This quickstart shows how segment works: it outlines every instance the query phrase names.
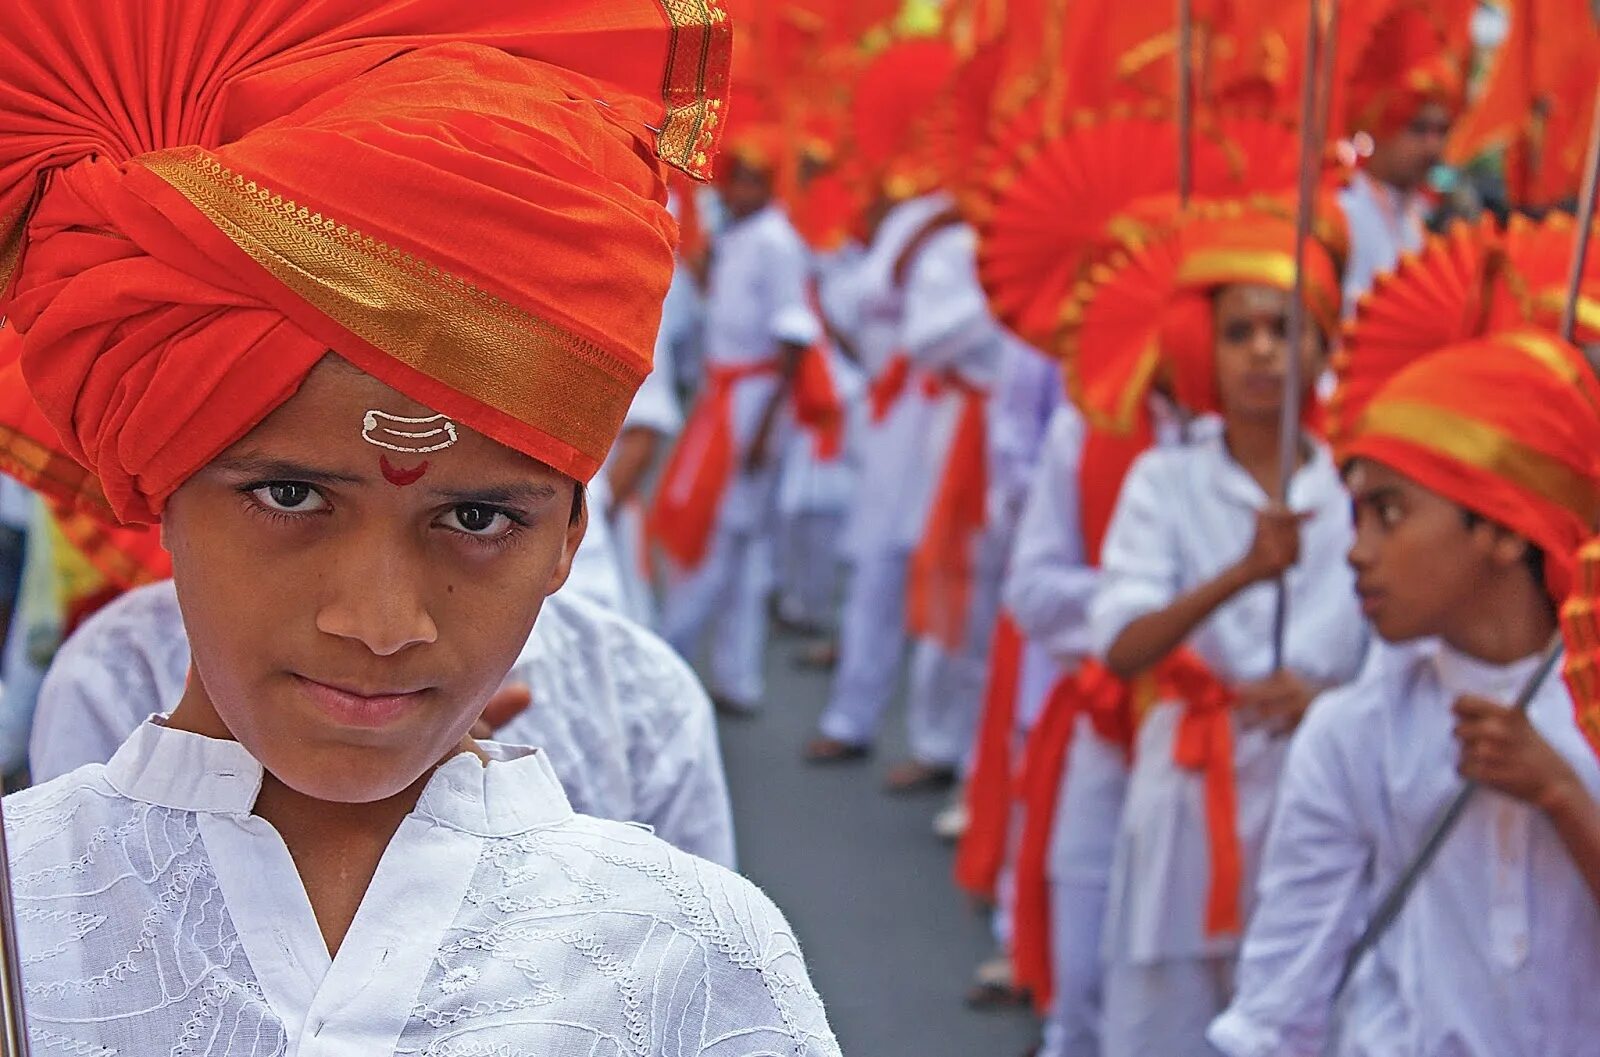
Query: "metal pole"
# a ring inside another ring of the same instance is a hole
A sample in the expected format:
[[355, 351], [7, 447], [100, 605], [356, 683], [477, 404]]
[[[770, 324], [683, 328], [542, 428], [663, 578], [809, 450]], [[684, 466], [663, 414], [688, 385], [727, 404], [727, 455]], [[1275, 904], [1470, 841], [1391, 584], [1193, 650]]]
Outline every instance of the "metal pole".
[[[1459, 821], [1476, 792], [1477, 785], [1467, 782], [1431, 827], [1410, 863], [1385, 893], [1369, 923], [1349, 953], [1334, 994], [1335, 1001], [1364, 956], [1375, 947], [1399, 915], [1411, 893]], [[1600, 85], [1596, 89], [1596, 115], [1593, 123], [1577, 215], [1577, 227], [1566, 298], [1560, 325], [1562, 339], [1570, 342], [1575, 335], [1576, 311], [1595, 212], [1596, 183], [1600, 176]], [[1563, 656], [1565, 644], [1558, 630], [1515, 702], [1515, 710], [1526, 711]]]
[[1191, 198], [1193, 187], [1193, 122], [1194, 100], [1193, 69], [1193, 23], [1192, 0], [1178, 0], [1177, 70], [1178, 180], [1178, 198], [1180, 207], [1186, 206]]
[[1597, 89], [1592, 126], [1581, 191], [1576, 214], [1577, 231], [1574, 252], [1570, 267], [1567, 293], [1560, 325], [1560, 334], [1564, 341], [1573, 342], [1576, 332], [1577, 310], [1595, 214], [1597, 182], [1600, 177], [1600, 89]]
[[[1276, 502], [1288, 504], [1290, 482], [1297, 465], [1301, 440], [1302, 376], [1301, 354], [1307, 331], [1304, 264], [1305, 245], [1310, 236], [1322, 147], [1318, 138], [1317, 75], [1321, 36], [1316, 0], [1309, 0], [1301, 93], [1299, 179], [1294, 251], [1294, 280], [1287, 325], [1287, 351], [1279, 440], [1280, 469]], [[1274, 671], [1283, 668], [1288, 611], [1286, 576], [1280, 576], [1277, 583], [1273, 643]]]
[[21, 961], [17, 943], [17, 924], [2, 806], [0, 808], [0, 1057], [29, 1057], [31, 1051], [27, 1040], [22, 983]]
[[[1377, 943], [1393, 924], [1422, 875], [1436, 856], [1476, 793], [1478, 786], [1470, 782], [1465, 784], [1428, 830], [1413, 860], [1385, 893], [1365, 928], [1347, 957], [1334, 992], [1335, 1001], [1343, 991], [1361, 960]], [[1516, 711], [1525, 713], [1564, 653], [1564, 643], [1558, 631], [1547, 648], [1538, 665], [1522, 689], [1514, 705]]]

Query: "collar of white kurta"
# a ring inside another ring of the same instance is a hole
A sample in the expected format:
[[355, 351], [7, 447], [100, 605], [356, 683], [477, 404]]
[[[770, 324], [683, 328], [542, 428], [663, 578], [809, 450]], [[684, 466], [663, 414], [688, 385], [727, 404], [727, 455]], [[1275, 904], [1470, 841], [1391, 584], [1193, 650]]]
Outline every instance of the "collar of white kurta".
[[[1207, 452], [1211, 478], [1217, 494], [1254, 510], [1267, 504], [1268, 497], [1259, 484], [1228, 452], [1224, 429], [1220, 420], [1203, 419], [1191, 424], [1191, 445]], [[1317, 510], [1330, 502], [1342, 502], [1343, 484], [1328, 446], [1320, 440], [1308, 436], [1309, 459], [1292, 474], [1289, 484], [1288, 506], [1297, 511]]]
[[[166, 727], [155, 715], [136, 729], [106, 765], [106, 778], [119, 793], [134, 800], [183, 811], [238, 815], [251, 813], [260, 790], [264, 769], [239, 742], [215, 739]], [[482, 836], [507, 836], [564, 821], [574, 813], [545, 753], [538, 750], [486, 742], [479, 744], [490, 758], [486, 765], [468, 752], [455, 755], [436, 770], [419, 799], [415, 814], [439, 825]]]
[[1440, 685], [1452, 697], [1469, 694], [1508, 704], [1513, 703], [1541, 659], [1535, 654], [1507, 665], [1497, 665], [1470, 657], [1435, 639], [1427, 642], [1421, 650], [1431, 663]]

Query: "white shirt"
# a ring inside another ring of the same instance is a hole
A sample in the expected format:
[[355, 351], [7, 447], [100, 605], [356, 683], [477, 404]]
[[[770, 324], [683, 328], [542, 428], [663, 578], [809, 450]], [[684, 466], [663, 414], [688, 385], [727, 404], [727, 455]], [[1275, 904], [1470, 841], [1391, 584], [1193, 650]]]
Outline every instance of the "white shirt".
[[1054, 411], [1023, 510], [1003, 589], [1004, 604], [1028, 639], [1045, 647], [1058, 662], [1069, 665], [1090, 653], [1088, 613], [1098, 579], [1098, 570], [1088, 565], [1080, 529], [1078, 479], [1086, 428], [1080, 413], [1070, 403], [1063, 403]]
[[[651, 825], [663, 839], [689, 852], [731, 866], [734, 861], [733, 825], [711, 706], [695, 675], [661, 639], [630, 621], [585, 600], [558, 594], [546, 600], [528, 643], [506, 680], [529, 686], [535, 703], [496, 734], [505, 742], [541, 745], [574, 805], [587, 814]], [[171, 580], [129, 592], [92, 617], [62, 646], [43, 685], [32, 734], [31, 763], [34, 780], [47, 781], [89, 763], [104, 763], [148, 715], [170, 711], [181, 698], [189, 668], [189, 646]]]
[[[782, 345], [811, 346], [823, 333], [809, 301], [809, 251], [778, 205], [771, 205], [743, 219], [731, 223], [716, 236], [705, 304], [704, 350], [708, 370], [777, 360]], [[773, 512], [776, 471], [773, 459], [763, 473], [735, 472], [721, 501], [719, 523], [744, 531], [761, 528]], [[777, 373], [738, 381], [733, 397], [733, 426], [736, 450], [740, 462], [779, 383]], [[769, 439], [771, 455], [780, 453], [788, 437], [790, 417], [784, 412]]]
[[[1201, 428], [1188, 446], [1150, 450], [1137, 460], [1127, 476], [1103, 547], [1099, 586], [1089, 612], [1093, 653], [1103, 656], [1128, 625], [1216, 576], [1245, 553], [1254, 534], [1256, 511], [1268, 501], [1258, 484], [1228, 453], [1221, 430]], [[1224, 954], [1237, 948], [1238, 937], [1206, 937], [1202, 925], [1211, 869], [1202, 777], [1173, 763], [1173, 743], [1183, 708], [1173, 701], [1153, 705], [1140, 727], [1113, 880], [1106, 949], [1133, 963]], [[1352, 535], [1347, 496], [1328, 450], [1317, 444], [1310, 460], [1291, 480], [1288, 505], [1311, 515], [1302, 528], [1300, 561], [1287, 575], [1289, 598], [1286, 667], [1315, 685], [1340, 685], [1357, 676], [1368, 640], [1346, 559]], [[1237, 595], [1202, 623], [1186, 642], [1220, 679], [1231, 685], [1266, 677], [1271, 673], [1275, 585], [1258, 583]], [[1235, 722], [1233, 732], [1238, 827], [1246, 869], [1240, 909], [1248, 916], [1254, 867], [1269, 819], [1286, 742], [1259, 730], [1244, 730]]]
[[[1485, 665], [1433, 642], [1383, 648], [1360, 681], [1320, 701], [1294, 738], [1260, 879], [1260, 900], [1243, 948], [1236, 998], [1211, 1030], [1212, 1041], [1232, 1057], [1321, 1054], [1334, 982], [1368, 911], [1419, 848], [1426, 830], [1460, 788], [1451, 704], [1465, 693], [1509, 703], [1534, 667], [1533, 659], [1505, 667]], [[1381, 970], [1384, 1002], [1351, 1012], [1343, 1031], [1350, 1052], [1398, 1057], [1559, 1057], [1595, 1053], [1600, 1040], [1600, 911], [1549, 820], [1533, 807], [1492, 791], [1478, 791], [1367, 968]], [[1530, 721], [1575, 770], [1592, 796], [1600, 797], [1600, 767], [1576, 725], [1570, 697], [1558, 676], [1548, 679], [1530, 707]]]
[[969, 385], [986, 390], [995, 382], [1001, 355], [1000, 329], [990, 315], [976, 269], [976, 233], [968, 225], [954, 224], [929, 237], [906, 269], [898, 347], [912, 362], [912, 376], [895, 409], [867, 441], [876, 449], [863, 467], [862, 494], [850, 532], [851, 553], [857, 557], [881, 549], [910, 550], [921, 539], [960, 418], [965, 396], [952, 386], [930, 397], [923, 390], [924, 378], [953, 374]]
[[[824, 295], [835, 324], [852, 335], [865, 370], [876, 380], [894, 357], [905, 354], [902, 329], [906, 295], [905, 282], [896, 282], [895, 265], [913, 238], [932, 219], [951, 205], [948, 195], [934, 194], [911, 199], [895, 206], [881, 222], [867, 251], [851, 266], [829, 276]], [[908, 389], [882, 421], [866, 421], [861, 432], [858, 497], [845, 535], [847, 555], [857, 560], [889, 550], [908, 550], [916, 533], [905, 528], [902, 510], [925, 508], [929, 484], [917, 478], [917, 449], [925, 440], [928, 405]]]
[[680, 851], [634, 826], [574, 814], [543, 753], [492, 745], [488, 765], [463, 752], [439, 767], [391, 841], [335, 959], [330, 959], [295, 865], [275, 828], [252, 813], [264, 772], [243, 746], [149, 724], [142, 725], [107, 764], [95, 764], [6, 799], [30, 1035], [36, 1050], [89, 1054], [183, 1053], [203, 1057], [343, 1057], [385, 1054], [591, 1056], [598, 1054], [755, 1055], [839, 1052], [791, 932], [778, 910], [749, 881]]
[[1370, 290], [1377, 276], [1394, 268], [1403, 253], [1421, 250], [1425, 239], [1422, 204], [1418, 196], [1403, 194], [1357, 170], [1337, 196], [1349, 228], [1350, 247], [1343, 278], [1343, 308], [1346, 319], [1353, 316], [1360, 297]]
[[997, 523], [1014, 524], [1027, 497], [1053, 413], [1065, 401], [1058, 368], [1044, 354], [1001, 329], [998, 375], [989, 403], [990, 520]]

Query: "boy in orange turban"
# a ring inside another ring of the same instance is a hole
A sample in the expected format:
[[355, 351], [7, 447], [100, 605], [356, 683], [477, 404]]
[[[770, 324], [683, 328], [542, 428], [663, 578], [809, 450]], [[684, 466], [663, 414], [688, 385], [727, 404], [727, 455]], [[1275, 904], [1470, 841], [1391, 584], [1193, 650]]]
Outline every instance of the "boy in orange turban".
[[[1384, 641], [1359, 680], [1321, 701], [1291, 746], [1273, 825], [1264, 851], [1257, 909], [1243, 947], [1237, 993], [1209, 1037], [1228, 1057], [1325, 1052], [1340, 971], [1365, 917], [1421, 847], [1425, 835], [1467, 778], [1481, 786], [1412, 892], [1402, 913], [1355, 974], [1340, 1035], [1351, 1053], [1512, 1055], [1587, 1053], [1600, 1030], [1600, 959], [1600, 766], [1578, 727], [1571, 696], [1556, 676], [1546, 680], [1523, 712], [1511, 709], [1556, 631], [1558, 607], [1573, 589], [1576, 555], [1600, 511], [1600, 387], [1577, 349], [1526, 323], [1437, 345], [1424, 337], [1430, 316], [1410, 316], [1415, 339], [1409, 351], [1377, 347], [1378, 325], [1411, 289], [1407, 268], [1375, 290], [1353, 327], [1341, 376], [1343, 423], [1335, 436], [1354, 504], [1355, 536], [1349, 557], [1363, 611]], [[1426, 287], [1442, 277], [1435, 272], [1414, 277]]]
[[708, 169], [727, 68], [725, 18], [710, 4], [281, 0], [244, 4], [189, 0], [47, 1], [13, 10], [0, 73], [0, 358], [53, 426], [53, 437], [0, 426], [6, 468], [59, 497], [133, 521], [161, 523], [193, 654], [190, 684], [170, 717], [142, 725], [113, 757], [9, 800], [30, 1033], [37, 1046], [132, 1053], [182, 1042], [193, 1052], [389, 1053], [449, 1049], [587, 1055], [601, 1036], [640, 1052], [737, 1044], [741, 1053], [837, 1048], [783, 918], [747, 883], [633, 828], [574, 814], [541, 752], [472, 741], [468, 732], [527, 640], [544, 596], [561, 586], [586, 525], [581, 483], [599, 468], [645, 372], [672, 261], [662, 162]]

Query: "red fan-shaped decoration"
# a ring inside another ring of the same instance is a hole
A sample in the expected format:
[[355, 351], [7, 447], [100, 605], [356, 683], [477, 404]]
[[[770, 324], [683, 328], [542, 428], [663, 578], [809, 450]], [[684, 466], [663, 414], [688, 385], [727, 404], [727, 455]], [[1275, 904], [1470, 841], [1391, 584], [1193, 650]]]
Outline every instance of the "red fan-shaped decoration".
[[1062, 359], [1069, 395], [1093, 428], [1125, 435], [1135, 428], [1160, 363], [1159, 334], [1163, 313], [1173, 291], [1182, 255], [1181, 226], [1172, 221], [1164, 230], [1139, 232], [1090, 268], [1070, 298], [1053, 346]]
[[1563, 673], [1574, 701], [1577, 722], [1593, 749], [1600, 754], [1600, 619], [1600, 536], [1589, 541], [1580, 549], [1576, 586], [1561, 610], [1561, 627], [1567, 650]]
[[1333, 360], [1340, 384], [1328, 407], [1328, 436], [1337, 451], [1367, 404], [1386, 381], [1417, 358], [1438, 349], [1482, 334], [1488, 321], [1490, 288], [1501, 263], [1503, 246], [1491, 219], [1474, 224], [1459, 222], [1442, 235], [1431, 237], [1420, 252], [1403, 258], [1396, 270], [1380, 278], [1360, 302], [1354, 319], [1347, 326], [1343, 346]]
[[911, 155], [927, 155], [914, 141], [927, 131], [926, 113], [929, 101], [937, 97], [957, 71], [958, 57], [950, 43], [936, 39], [914, 39], [897, 42], [875, 57], [857, 80], [851, 122], [855, 150], [866, 172], [886, 177], [900, 161]]
[[[993, 173], [986, 203], [976, 215], [980, 233], [979, 272], [996, 318], [1023, 338], [1043, 348], [1053, 339], [1064, 309], [1089, 266], [1120, 245], [1131, 232], [1167, 220], [1176, 206], [1178, 129], [1163, 108], [1125, 108], [1104, 116], [1080, 112], [1061, 125], [1041, 102], [1001, 131], [983, 166]], [[1230, 198], [1291, 190], [1296, 182], [1297, 136], [1284, 122], [1257, 114], [1211, 116], [1196, 129], [1193, 145], [1194, 192], [1198, 199]], [[1134, 211], [1136, 201], [1149, 208]]]
[[983, 198], [989, 191], [986, 166], [975, 162], [983, 154], [989, 139], [993, 97], [998, 85], [1005, 52], [999, 40], [980, 48], [962, 64], [941, 94], [929, 123], [927, 149], [929, 156], [944, 175], [945, 184], [967, 216], [976, 216], [987, 210]]
[[[1571, 262], [1575, 247], [1576, 220], [1568, 213], [1553, 213], [1538, 222], [1519, 215], [1512, 218], [1504, 235], [1506, 261], [1502, 281], [1497, 287], [1492, 317], [1496, 326], [1512, 326], [1530, 322], [1552, 330], [1558, 329], [1568, 295]], [[1576, 341], [1581, 344], [1600, 341], [1600, 255], [1592, 252], [1586, 258], [1576, 317]]]
[[980, 222], [979, 273], [996, 318], [1026, 340], [1042, 346], [1056, 326], [1062, 304], [1090, 261], [1113, 243], [1107, 224], [1137, 199], [1172, 192], [1177, 180], [1173, 125], [1163, 117], [1130, 114], [1102, 120], [1082, 115], [1060, 135], [1046, 136], [1042, 111], [1035, 109], [1004, 133], [996, 152], [1010, 151], [993, 178], [992, 207]]

